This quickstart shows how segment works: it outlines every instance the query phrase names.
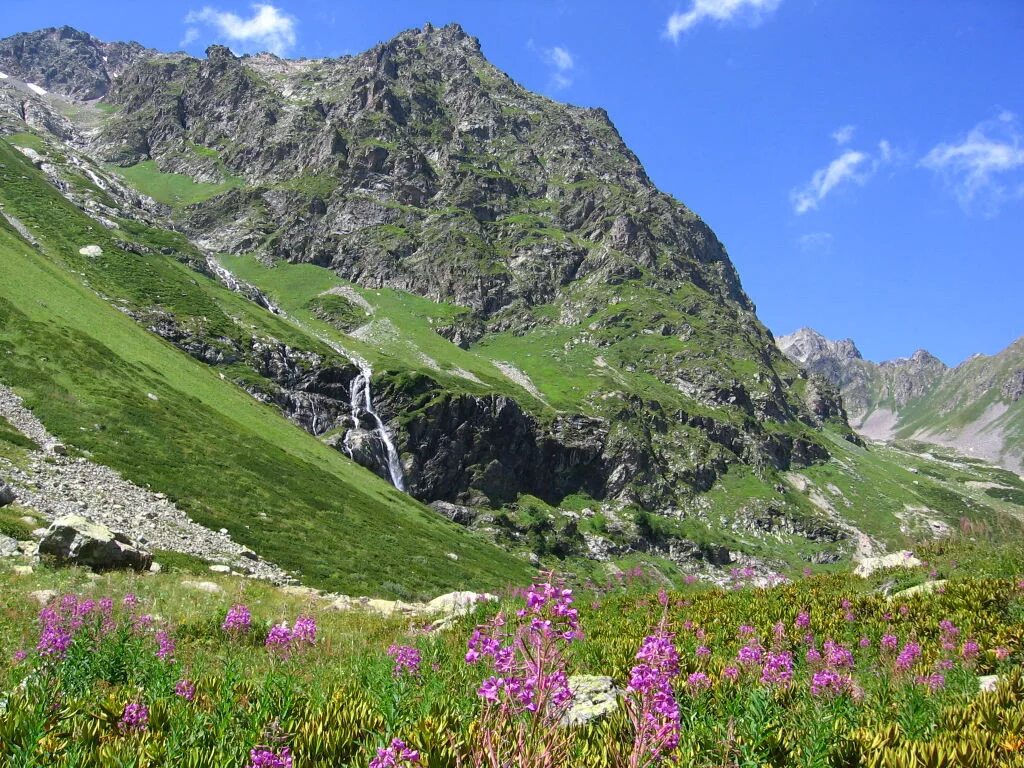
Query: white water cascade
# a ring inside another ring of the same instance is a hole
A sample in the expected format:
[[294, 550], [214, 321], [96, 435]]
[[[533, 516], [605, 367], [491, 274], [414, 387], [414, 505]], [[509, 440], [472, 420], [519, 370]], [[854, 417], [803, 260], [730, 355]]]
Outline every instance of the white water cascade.
[[[372, 369], [367, 362], [358, 358], [349, 357], [359, 366], [361, 372], [350, 384], [350, 403], [356, 423], [363, 413], [370, 415], [376, 426], [375, 431], [385, 447], [388, 471], [392, 484], [401, 491], [405, 491], [404, 475], [397, 451], [385, 426], [374, 409], [372, 401], [371, 388]], [[344, 445], [351, 459], [352, 450], [349, 444], [350, 433], [345, 436]]]
[[[210, 270], [231, 290], [247, 296], [265, 309], [286, 319], [307, 331], [358, 367], [361, 373], [350, 384], [350, 404], [353, 418], [357, 425], [362, 414], [370, 416], [376, 426], [374, 431], [385, 447], [388, 472], [392, 484], [400, 491], [406, 491], [403, 471], [397, 450], [386, 427], [374, 409], [371, 392], [372, 369], [368, 362], [351, 353], [321, 334], [317, 333], [272, 303], [268, 297], [253, 286], [240, 280], [211, 255], [207, 255], [207, 264]], [[349, 442], [351, 432], [344, 438], [344, 447], [350, 458], [354, 457]], [[318, 417], [312, 399], [309, 403], [314, 417], [313, 428], [316, 433]]]

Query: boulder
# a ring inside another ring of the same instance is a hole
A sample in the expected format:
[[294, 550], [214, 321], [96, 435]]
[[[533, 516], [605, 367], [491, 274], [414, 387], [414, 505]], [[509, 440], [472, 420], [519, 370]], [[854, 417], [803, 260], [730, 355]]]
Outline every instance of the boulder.
[[497, 601], [498, 597], [485, 593], [481, 594], [469, 591], [459, 591], [441, 595], [427, 603], [424, 612], [428, 615], [449, 618], [463, 616], [473, 612], [481, 602]]
[[869, 557], [861, 560], [854, 571], [855, 575], [865, 578], [869, 577], [877, 571], [894, 568], [913, 568], [923, 566], [922, 562], [910, 551], [903, 551], [878, 557]]
[[152, 562], [152, 555], [138, 548], [123, 534], [116, 533], [79, 515], [67, 515], [53, 522], [39, 545], [40, 554], [51, 555], [59, 561], [86, 566], [98, 571], [118, 569], [148, 570]]
[[211, 594], [221, 594], [225, 591], [217, 584], [209, 581], [203, 581], [185, 580], [180, 583], [185, 588], [208, 593]]
[[29, 593], [29, 597], [33, 598], [41, 607], [45, 607], [52, 600], [57, 597], [58, 593], [54, 590], [37, 590]]
[[230, 566], [222, 564], [214, 564], [209, 566], [209, 571], [213, 573], [218, 574], [226, 575], [231, 573], [231, 570]]
[[18, 541], [3, 534], [0, 534], [0, 557], [11, 557], [19, 554], [20, 550], [19, 543]]
[[93, 258], [101, 256], [103, 252], [101, 247], [95, 244], [92, 244], [81, 247], [78, 254]]
[[935, 580], [916, 585], [892, 594], [889, 599], [906, 598], [929, 594], [938, 591], [942, 591], [947, 583], [946, 580]]
[[563, 717], [562, 722], [566, 725], [581, 725], [613, 713], [618, 707], [618, 691], [611, 677], [588, 675], [569, 676], [568, 683], [573, 695], [573, 701], [569, 709]]
[[995, 691], [998, 685], [1000, 679], [998, 675], [986, 675], [978, 677], [978, 689], [979, 693]]
[[9, 505], [16, 501], [17, 497], [16, 493], [10, 485], [0, 483], [0, 507], [4, 507]]

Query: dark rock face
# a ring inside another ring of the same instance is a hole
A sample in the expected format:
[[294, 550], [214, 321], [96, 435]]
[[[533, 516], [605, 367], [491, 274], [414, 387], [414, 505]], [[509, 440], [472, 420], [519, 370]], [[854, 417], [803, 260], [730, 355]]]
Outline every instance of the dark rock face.
[[[528, 493], [556, 504], [566, 495], [582, 490], [596, 497], [604, 496], [606, 481], [603, 452], [607, 432], [601, 421], [578, 416], [557, 418], [550, 426], [543, 427], [514, 401], [501, 396], [472, 397], [442, 394], [411, 417], [401, 410], [405, 440], [404, 451], [409, 457], [407, 472], [411, 494], [422, 500], [498, 505], [516, 500], [519, 493]], [[389, 409], [398, 405], [383, 388], [380, 395]]]
[[1001, 390], [1002, 396], [1012, 402], [1018, 402], [1024, 395], [1024, 368], [1014, 370], [1006, 380]]
[[73, 98], [88, 100], [100, 98], [108, 92], [116, 77], [141, 57], [156, 53], [136, 43], [104, 43], [85, 33], [67, 26], [28, 33], [20, 33], [0, 41], [0, 70], [11, 76]]
[[7, 506], [15, 502], [17, 499], [16, 493], [12, 487], [0, 481], [0, 508]]

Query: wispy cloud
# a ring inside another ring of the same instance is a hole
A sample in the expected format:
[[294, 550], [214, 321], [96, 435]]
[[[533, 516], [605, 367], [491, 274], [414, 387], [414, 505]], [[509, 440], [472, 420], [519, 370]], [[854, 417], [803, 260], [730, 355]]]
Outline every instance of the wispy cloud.
[[1007, 200], [1024, 197], [1024, 139], [1016, 115], [1005, 110], [996, 119], [981, 122], [969, 131], [963, 139], [956, 143], [943, 143], [934, 147], [919, 161], [919, 165], [935, 172], [942, 177], [964, 210], [969, 213], [979, 211], [985, 216], [995, 216]]
[[775, 11], [782, 0], [692, 0], [692, 7], [686, 11], [677, 11], [670, 16], [665, 26], [665, 35], [676, 42], [683, 33], [705, 20], [711, 20], [719, 22], [727, 22], [737, 17], [746, 18], [755, 23], [765, 15]]
[[856, 131], [856, 126], [852, 125], [844, 125], [837, 129], [832, 133], [832, 137], [839, 146], [847, 145], [853, 138]]
[[851, 184], [862, 186], [875, 174], [882, 165], [890, 161], [893, 154], [891, 145], [884, 139], [878, 143], [877, 153], [850, 149], [846, 149], [826, 166], [814, 172], [810, 180], [802, 187], [793, 190], [790, 195], [794, 210], [799, 215], [817, 209], [829, 194], [841, 186]]
[[556, 90], [561, 90], [572, 85], [576, 62], [574, 57], [567, 47], [561, 45], [542, 49], [537, 47], [532, 39], [527, 42], [527, 47], [538, 54], [540, 58], [549, 69], [550, 79], [549, 88]]
[[798, 245], [803, 252], [826, 255], [830, 253], [833, 241], [833, 234], [826, 232], [812, 232], [800, 236], [797, 241]]
[[213, 27], [216, 34], [243, 51], [266, 50], [279, 55], [284, 55], [296, 44], [295, 19], [274, 6], [267, 4], [255, 4], [251, 6], [252, 16], [246, 19], [230, 11], [223, 11], [207, 6], [198, 11], [192, 11], [186, 16], [185, 23], [190, 25], [181, 44], [187, 45], [200, 37], [199, 25]]

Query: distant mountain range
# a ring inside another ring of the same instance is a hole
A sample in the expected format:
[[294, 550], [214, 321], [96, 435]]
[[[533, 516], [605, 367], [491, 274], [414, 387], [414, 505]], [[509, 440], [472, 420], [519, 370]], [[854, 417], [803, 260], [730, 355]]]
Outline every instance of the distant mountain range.
[[993, 461], [1019, 472], [1024, 470], [1024, 336], [994, 356], [975, 355], [952, 369], [926, 350], [919, 350], [910, 357], [875, 363], [864, 359], [852, 339], [832, 341], [811, 328], [802, 328], [776, 341], [785, 355], [811, 373], [818, 374], [840, 389], [851, 426], [864, 436], [875, 440], [912, 439], [955, 448], [969, 455]]

